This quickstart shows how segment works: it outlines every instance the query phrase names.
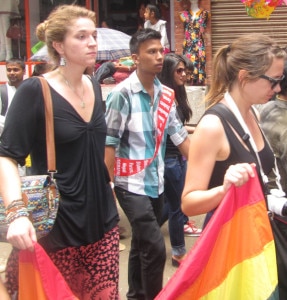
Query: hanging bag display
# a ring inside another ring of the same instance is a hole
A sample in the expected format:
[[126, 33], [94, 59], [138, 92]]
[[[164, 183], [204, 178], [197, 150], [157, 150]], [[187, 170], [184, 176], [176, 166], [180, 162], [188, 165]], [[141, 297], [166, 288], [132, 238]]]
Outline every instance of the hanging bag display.
[[[54, 224], [58, 209], [60, 196], [57, 187], [53, 174], [56, 173], [55, 143], [54, 138], [54, 131], [53, 114], [52, 101], [49, 87], [47, 82], [43, 77], [39, 77], [42, 87], [44, 99], [46, 130], [46, 139], [47, 157], [48, 175], [23, 176], [21, 177], [22, 185], [22, 198], [28, 210], [30, 219], [35, 228], [38, 239], [48, 234], [51, 230]], [[7, 220], [10, 217], [7, 214], [9, 207], [5, 208], [4, 203], [2, 198], [0, 198], [0, 240], [5, 241], [8, 228], [8, 224]]]

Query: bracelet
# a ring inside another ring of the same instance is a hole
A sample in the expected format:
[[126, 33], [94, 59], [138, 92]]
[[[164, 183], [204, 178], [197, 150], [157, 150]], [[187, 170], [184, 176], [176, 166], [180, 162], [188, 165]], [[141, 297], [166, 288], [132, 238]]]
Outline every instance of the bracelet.
[[131, 71], [131, 67], [129, 65], [128, 67], [129, 73]]
[[9, 204], [5, 210], [5, 214], [7, 215], [11, 212], [13, 212], [17, 211], [17, 210], [22, 208], [26, 208], [26, 206], [23, 200], [24, 199], [16, 199], [18, 200], [14, 200], [10, 203]]
[[7, 215], [6, 220], [9, 225], [15, 220], [18, 218], [23, 217], [29, 217], [29, 213], [27, 209], [28, 208], [23, 208], [16, 211], [17, 212], [12, 212]]
[[114, 186], [114, 182], [111, 181], [110, 183], [111, 189], [114, 189], [115, 184]]

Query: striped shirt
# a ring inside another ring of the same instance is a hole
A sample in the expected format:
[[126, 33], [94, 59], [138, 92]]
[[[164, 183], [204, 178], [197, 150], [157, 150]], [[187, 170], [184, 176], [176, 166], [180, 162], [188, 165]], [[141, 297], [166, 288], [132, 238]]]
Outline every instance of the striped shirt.
[[[108, 96], [106, 103], [106, 116], [107, 130], [106, 145], [116, 147], [116, 156], [131, 159], [144, 159], [151, 158], [154, 154], [156, 144], [157, 122], [157, 113], [158, 105], [161, 94], [162, 86], [156, 77], [154, 81], [154, 94], [153, 105], [151, 98], [142, 85], [137, 76], [135, 71], [128, 78], [117, 85]], [[179, 145], [184, 141], [188, 134], [177, 114], [175, 104], [173, 103], [166, 125], [163, 137], [157, 155], [150, 165], [140, 172], [129, 176], [115, 176], [115, 185], [136, 194], [145, 195], [156, 199], [163, 192], [164, 186], [164, 181], [163, 177], [164, 171], [164, 159], [167, 134], [169, 134], [175, 145]]]

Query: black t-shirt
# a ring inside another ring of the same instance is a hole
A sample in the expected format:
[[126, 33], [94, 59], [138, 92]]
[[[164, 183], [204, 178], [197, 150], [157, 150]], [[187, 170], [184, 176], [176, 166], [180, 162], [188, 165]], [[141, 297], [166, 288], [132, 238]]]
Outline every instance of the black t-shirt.
[[[104, 155], [106, 131], [106, 125], [102, 105], [102, 98], [100, 86], [97, 81], [93, 80], [95, 96], [95, 103], [93, 112], [90, 122], [85, 122], [70, 104], [50, 86], [53, 106], [56, 155], [56, 165], [58, 172], [55, 176], [61, 196], [60, 205], [55, 224], [50, 234], [39, 241], [47, 250], [55, 250], [70, 246], [78, 246], [93, 243], [101, 239], [105, 233], [114, 227], [118, 221], [117, 210], [109, 183], [109, 176], [104, 161]], [[5, 156], [13, 158], [23, 165], [26, 157], [30, 152], [32, 161], [32, 174], [43, 174], [47, 173], [45, 129], [45, 118], [42, 92], [39, 80], [35, 78], [31, 78], [24, 81], [17, 90], [7, 116], [3, 133], [1, 137], [0, 156]]]

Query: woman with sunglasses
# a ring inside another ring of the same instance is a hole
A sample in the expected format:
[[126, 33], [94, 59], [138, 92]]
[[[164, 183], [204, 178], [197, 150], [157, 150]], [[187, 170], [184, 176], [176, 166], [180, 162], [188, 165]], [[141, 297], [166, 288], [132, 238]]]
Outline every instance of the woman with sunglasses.
[[[286, 52], [278, 46], [274, 40], [265, 34], [254, 34], [244, 35], [233, 41], [233, 43], [220, 48], [213, 59], [212, 80], [210, 88], [206, 98], [209, 107], [195, 129], [190, 141], [187, 173], [182, 198], [182, 211], [189, 216], [207, 213], [206, 224], [229, 189], [233, 185], [242, 187], [250, 178], [255, 176], [252, 165], [256, 166], [258, 177], [261, 178], [262, 188], [265, 192], [265, 185], [260, 170], [261, 168], [268, 175], [274, 166], [274, 155], [262, 133], [258, 124], [257, 115], [252, 106], [258, 104], [267, 103], [275, 94], [280, 92], [280, 83], [283, 78], [284, 63], [286, 56]], [[234, 130], [230, 124], [221, 114], [226, 108], [230, 110], [248, 134], [249, 141], [254, 141], [254, 151], [250, 152], [245, 142]]]
[[[190, 236], [198, 236], [202, 230], [195, 227], [194, 222], [189, 222], [188, 217], [183, 214], [181, 210], [181, 196], [183, 188], [187, 164], [185, 156], [184, 158], [177, 148], [172, 142], [169, 136], [167, 136], [165, 159], [165, 169], [164, 174], [165, 186], [164, 190], [165, 200], [165, 204], [160, 226], [168, 220], [169, 231], [172, 250], [172, 265], [177, 267], [186, 256], [186, 252], [184, 236], [184, 226], [187, 227]], [[177, 112], [183, 124], [189, 121], [192, 115], [192, 111], [189, 105], [185, 87], [187, 67], [188, 62], [183, 56], [172, 53], [165, 55], [162, 71], [158, 76], [161, 83], [173, 89], [175, 93], [175, 99], [177, 107]], [[186, 127], [190, 134], [194, 128]]]

